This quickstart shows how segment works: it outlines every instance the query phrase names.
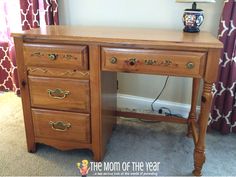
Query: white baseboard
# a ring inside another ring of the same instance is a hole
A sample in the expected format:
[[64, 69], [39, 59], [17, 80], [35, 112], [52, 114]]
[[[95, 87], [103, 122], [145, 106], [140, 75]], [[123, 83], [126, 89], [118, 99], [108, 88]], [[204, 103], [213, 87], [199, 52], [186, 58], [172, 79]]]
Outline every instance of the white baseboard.
[[[153, 99], [142, 97], [124, 94], [117, 94], [117, 105], [118, 109], [125, 109], [123, 108], [133, 109], [146, 112], [147, 111], [151, 111], [151, 104], [153, 101]], [[181, 114], [182, 116], [187, 118], [189, 113], [190, 108], [190, 104], [186, 104], [168, 101], [162, 100], [157, 100], [154, 104], [154, 108], [158, 111], [160, 107], [166, 107], [170, 109], [173, 115], [174, 114]], [[197, 110], [198, 114], [200, 109], [200, 108], [198, 105]]]

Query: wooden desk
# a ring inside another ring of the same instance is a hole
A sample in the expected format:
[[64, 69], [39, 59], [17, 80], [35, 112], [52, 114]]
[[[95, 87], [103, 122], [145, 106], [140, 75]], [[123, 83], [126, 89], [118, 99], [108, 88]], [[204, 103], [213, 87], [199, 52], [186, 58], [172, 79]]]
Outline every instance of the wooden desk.
[[[43, 143], [62, 150], [82, 148], [88, 148], [93, 152], [95, 160], [100, 161], [104, 156], [106, 143], [112, 133], [112, 128], [116, 123], [116, 116], [138, 117], [172, 122], [185, 123], [189, 126], [188, 135], [192, 135], [195, 144], [194, 157], [194, 175], [200, 175], [205, 158], [205, 139], [208, 119], [212, 98], [211, 90], [213, 82], [216, 81], [220, 52], [222, 44], [210, 34], [203, 32], [192, 34], [180, 31], [148, 29], [89, 27], [49, 26], [44, 28], [13, 34], [16, 48], [18, 71], [22, 99], [28, 150], [30, 152], [36, 152], [36, 143]], [[193, 78], [193, 85], [192, 104], [188, 120], [178, 119], [172, 117], [164, 118], [157, 116], [116, 111], [116, 104], [117, 82], [116, 72], [126, 72], [180, 76]], [[201, 103], [201, 110], [198, 123], [196, 121], [196, 107], [199, 87], [199, 83], [202, 78], [204, 82]]]

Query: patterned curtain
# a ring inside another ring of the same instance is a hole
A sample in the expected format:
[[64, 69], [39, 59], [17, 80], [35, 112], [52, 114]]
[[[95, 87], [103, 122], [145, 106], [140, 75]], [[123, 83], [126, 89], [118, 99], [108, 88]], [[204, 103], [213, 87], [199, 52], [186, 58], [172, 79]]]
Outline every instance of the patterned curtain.
[[22, 29], [25, 30], [26, 30], [39, 27], [41, 25], [58, 25], [59, 21], [58, 20], [58, 5], [57, 0], [20, 0], [20, 8], [22, 23]]
[[215, 90], [214, 94], [215, 96], [213, 104], [214, 106], [210, 117], [211, 121], [210, 123], [212, 128], [217, 130], [224, 134], [232, 132], [236, 132], [236, 0], [227, 0], [225, 2], [220, 25], [219, 33], [219, 37], [220, 41], [224, 44], [224, 48], [222, 51], [220, 62], [219, 79], [215, 86]]
[[[16, 62], [15, 64], [14, 46], [13, 42], [10, 36], [11, 29], [20, 27], [20, 18], [16, 19], [13, 18], [15, 17], [19, 16], [21, 14], [15, 14], [17, 9], [19, 13], [19, 3], [17, 7], [17, 4], [18, 0], [0, 0], [0, 91], [5, 91], [12, 90], [16, 92], [20, 91], [19, 90], [17, 81]], [[13, 20], [13, 19], [16, 20], [14, 25]], [[11, 11], [10, 12], [10, 7], [12, 7]]]
[[[0, 91], [7, 91], [11, 90], [19, 94], [19, 88], [17, 76], [17, 70], [15, 58], [14, 44], [12, 39], [10, 36], [11, 30], [14, 29], [14, 32], [17, 28], [19, 29], [26, 30], [39, 27], [39, 26], [50, 25], [56, 25], [59, 23], [58, 16], [58, 5], [57, 0], [0, 0]], [[11, 15], [15, 13], [15, 16]]]

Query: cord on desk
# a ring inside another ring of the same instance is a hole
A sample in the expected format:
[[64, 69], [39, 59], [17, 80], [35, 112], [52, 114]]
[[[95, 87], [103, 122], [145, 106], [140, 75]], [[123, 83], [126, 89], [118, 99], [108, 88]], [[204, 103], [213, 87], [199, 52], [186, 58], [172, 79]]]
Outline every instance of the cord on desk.
[[180, 114], [173, 114], [169, 108], [165, 107], [160, 107], [162, 108], [159, 108], [158, 112], [159, 114], [163, 114], [163, 110], [167, 110], [169, 112], [165, 112], [165, 115], [168, 116], [173, 116], [182, 118], [184, 117]]
[[159, 98], [162, 94], [167, 84], [169, 77], [170, 76], [167, 76], [163, 87], [161, 91], [151, 104], [151, 108], [153, 112], [155, 112], [154, 105], [154, 104]]
[[[163, 110], [167, 110], [169, 112], [165, 112], [165, 115], [168, 116], [173, 116], [182, 118], [183, 116], [180, 114], [172, 114], [171, 110], [169, 108], [165, 107], [160, 107], [162, 108], [159, 108], [158, 112], [159, 114], [163, 114]], [[151, 105], [151, 108], [153, 112], [157, 111], [154, 109], [154, 104], [159, 98], [162, 94], [167, 84], [169, 77], [170, 76], [167, 76], [163, 87], [161, 91], [158, 95], [154, 100]]]
[[[163, 110], [165, 110], [169, 112], [165, 112], [165, 116], [169, 116], [182, 117], [180, 118], [184, 117], [180, 114], [172, 114], [171, 110], [169, 108], [165, 107], [160, 107], [162, 108], [159, 108], [158, 112], [159, 114], [163, 114]], [[139, 121], [148, 123], [156, 123], [161, 121], [152, 120], [148, 120], [137, 118], [131, 118], [119, 117], [122, 119], [127, 121], [131, 121], [135, 122]], [[154, 108], [154, 104], [159, 98], [162, 94], [164, 90], [166, 87], [169, 77], [170, 76], [167, 76], [163, 87], [161, 91], [151, 104], [151, 109], [153, 112], [157, 112]]]

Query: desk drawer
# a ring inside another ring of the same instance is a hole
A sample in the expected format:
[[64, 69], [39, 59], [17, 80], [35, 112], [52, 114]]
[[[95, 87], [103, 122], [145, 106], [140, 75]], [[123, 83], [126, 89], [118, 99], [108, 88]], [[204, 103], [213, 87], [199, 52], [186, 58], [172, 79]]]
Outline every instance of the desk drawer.
[[85, 112], [89, 112], [90, 110], [90, 106], [89, 85], [89, 81], [87, 80], [81, 80], [69, 79], [57, 78], [39, 77], [29, 76], [29, 83], [31, 103], [32, 107], [44, 108], [51, 109], [55, 109], [72, 111]]
[[88, 68], [88, 54], [87, 47], [85, 46], [65, 45], [61, 45], [31, 44], [24, 44], [24, 53], [25, 65], [30, 66], [35, 66], [50, 67], [59, 68], [74, 69], [87, 70]]
[[37, 109], [32, 109], [32, 114], [34, 127], [35, 135], [36, 137], [45, 138], [56, 139], [64, 141], [74, 141], [86, 143], [90, 143], [90, 118], [89, 114], [83, 114], [75, 113], [60, 111], [53, 111]]
[[145, 73], [162, 74], [184, 76], [191, 76], [198, 77], [202, 76], [204, 71], [206, 54], [203, 52], [186, 52], [182, 51], [160, 50], [151, 50], [135, 49], [113, 48], [102, 48], [102, 69], [106, 71], [134, 72]]

